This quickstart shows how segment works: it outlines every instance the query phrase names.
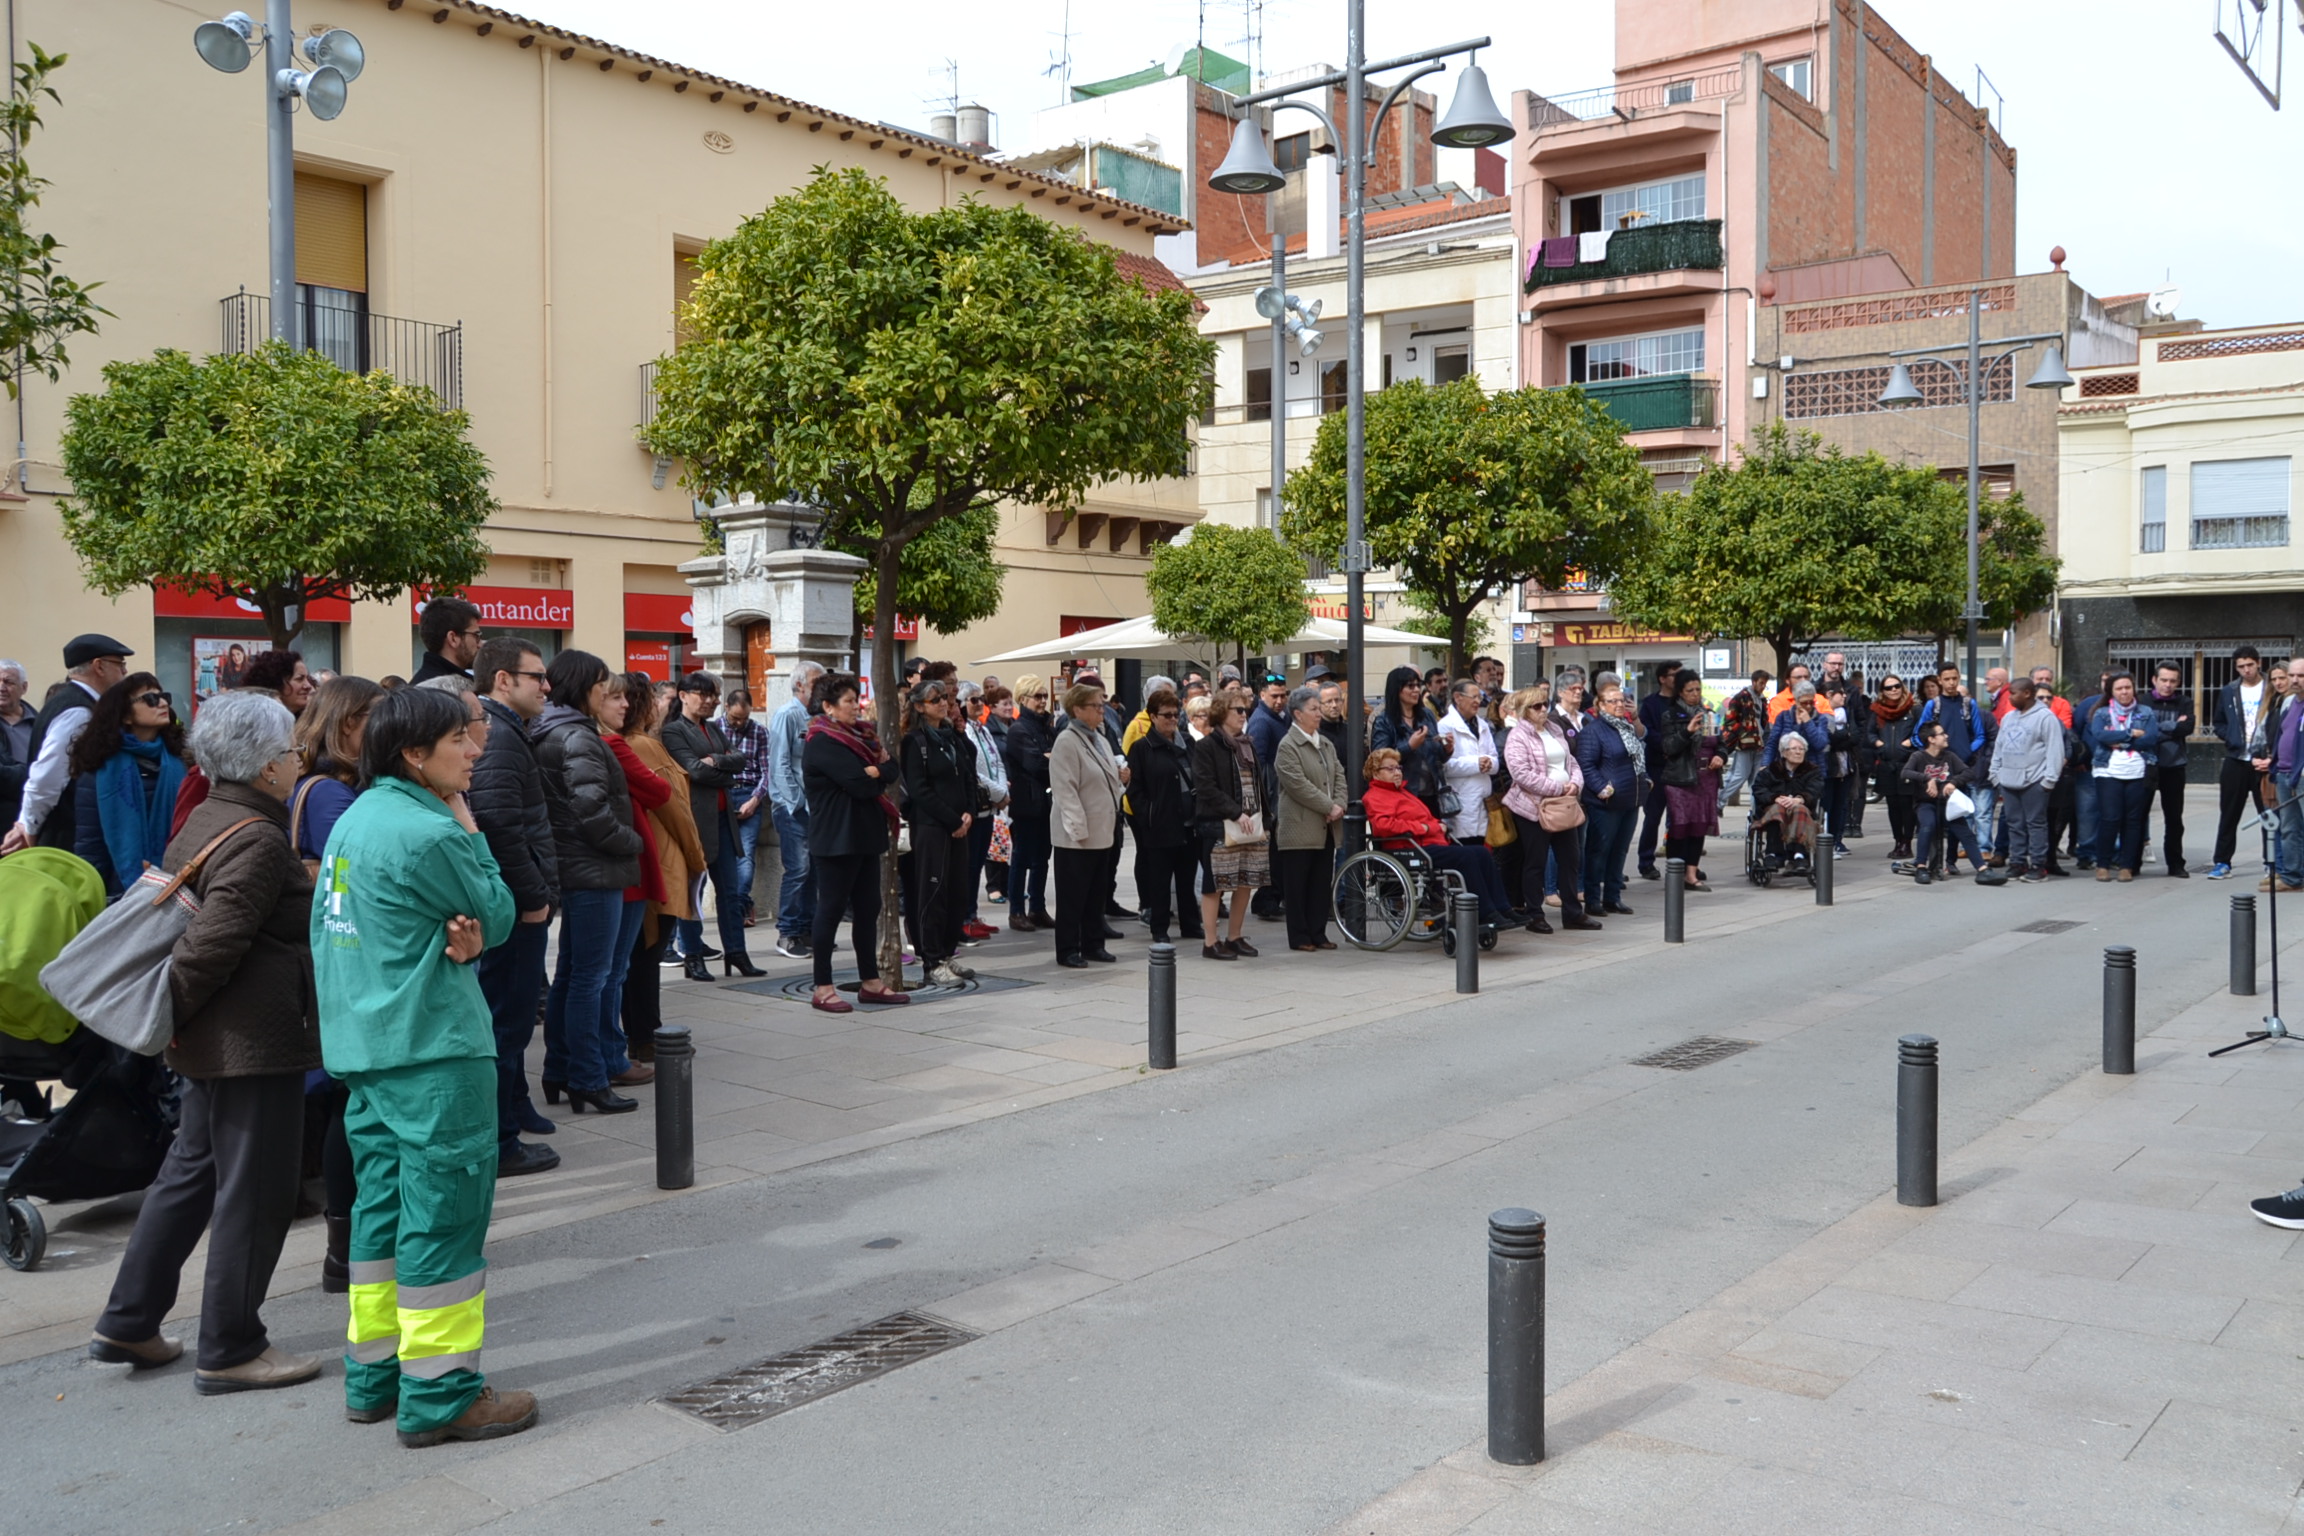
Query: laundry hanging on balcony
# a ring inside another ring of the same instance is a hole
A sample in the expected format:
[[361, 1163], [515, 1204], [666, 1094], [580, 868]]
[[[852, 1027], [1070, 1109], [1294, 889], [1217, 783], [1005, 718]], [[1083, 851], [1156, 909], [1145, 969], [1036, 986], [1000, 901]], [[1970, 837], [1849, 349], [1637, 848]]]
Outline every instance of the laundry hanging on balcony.
[[1596, 264], [1606, 261], [1608, 244], [1613, 231], [1592, 231], [1583, 233], [1576, 237], [1578, 244], [1578, 264]]
[[1541, 241], [1540, 250], [1541, 265], [1550, 268], [1563, 268], [1574, 265], [1577, 259], [1578, 241], [1576, 236], [1547, 237]]

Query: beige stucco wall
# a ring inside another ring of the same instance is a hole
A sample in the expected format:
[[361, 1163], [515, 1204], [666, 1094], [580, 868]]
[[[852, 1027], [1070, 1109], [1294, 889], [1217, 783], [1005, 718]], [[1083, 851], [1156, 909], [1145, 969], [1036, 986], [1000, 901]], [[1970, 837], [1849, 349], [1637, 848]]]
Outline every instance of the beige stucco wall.
[[[369, 62], [338, 121], [295, 120], [300, 166], [369, 182], [371, 312], [463, 327], [464, 399], [503, 505], [488, 534], [514, 576], [532, 559], [562, 560], [576, 606], [570, 644], [622, 657], [622, 593], [664, 589], [671, 568], [699, 552], [688, 496], [675, 483], [652, 490], [650, 458], [635, 445], [640, 365], [670, 347], [675, 252], [724, 234], [820, 166], [863, 166], [916, 208], [972, 196], [1019, 203], [1140, 256], [1173, 221], [971, 160], [945, 147], [806, 110], [800, 105], [437, 0], [394, 11], [382, 0], [307, 0], [297, 27], [348, 26], [367, 44]], [[235, 77], [208, 70], [189, 46], [192, 27], [210, 13], [166, 0], [14, 0], [17, 36], [72, 55], [31, 160], [54, 184], [39, 215], [67, 246], [67, 265], [114, 313], [98, 336], [76, 339], [63, 382], [28, 381], [23, 404], [30, 498], [0, 506], [0, 653], [33, 661], [36, 684], [52, 678], [62, 637], [100, 627], [147, 651], [153, 631], [150, 595], [139, 590], [112, 601], [86, 592], [56, 517], [58, 434], [69, 395], [99, 388], [102, 364], [169, 346], [204, 354], [219, 343], [219, 299], [267, 289], [262, 63]], [[1003, 645], [1030, 639], [1057, 599], [1032, 587], [1052, 562], [1036, 510], [1008, 519], [1016, 554], [1003, 616], [980, 629]], [[410, 654], [407, 600], [355, 611], [343, 664], [373, 674], [406, 670]], [[1080, 555], [1072, 571], [1140, 604], [1141, 557]], [[1110, 487], [1098, 500], [1189, 521], [1189, 487]], [[806, 96], [810, 82], [796, 74], [771, 84]]]

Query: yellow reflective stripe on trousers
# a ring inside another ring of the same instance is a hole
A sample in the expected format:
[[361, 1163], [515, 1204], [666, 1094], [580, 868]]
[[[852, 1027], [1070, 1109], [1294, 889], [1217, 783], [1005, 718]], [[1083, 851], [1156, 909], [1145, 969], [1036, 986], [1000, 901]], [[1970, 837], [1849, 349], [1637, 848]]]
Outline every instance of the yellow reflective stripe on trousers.
[[[348, 1358], [361, 1363], [375, 1363], [391, 1358], [398, 1352], [400, 1328], [399, 1296], [395, 1282], [387, 1277], [379, 1281], [355, 1281], [349, 1288]], [[389, 1267], [390, 1261], [370, 1261]]]
[[398, 1298], [398, 1324], [401, 1336], [400, 1356], [403, 1374], [433, 1380], [459, 1369], [476, 1369], [483, 1340], [486, 1266], [467, 1276], [437, 1285], [400, 1287]]

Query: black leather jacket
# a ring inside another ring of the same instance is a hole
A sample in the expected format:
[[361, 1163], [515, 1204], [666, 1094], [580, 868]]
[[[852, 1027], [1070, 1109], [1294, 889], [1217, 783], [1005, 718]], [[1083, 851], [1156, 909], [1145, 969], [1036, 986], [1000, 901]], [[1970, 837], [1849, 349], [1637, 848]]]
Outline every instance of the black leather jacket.
[[561, 890], [625, 889], [638, 883], [642, 840], [632, 821], [629, 794], [622, 767], [590, 718], [566, 705], [548, 705], [532, 735], [550, 819]]
[[529, 737], [527, 723], [504, 704], [483, 696], [481, 703], [491, 724], [483, 754], [474, 767], [466, 801], [521, 912], [557, 904], [560, 894], [558, 863], [553, 826], [535, 746]]

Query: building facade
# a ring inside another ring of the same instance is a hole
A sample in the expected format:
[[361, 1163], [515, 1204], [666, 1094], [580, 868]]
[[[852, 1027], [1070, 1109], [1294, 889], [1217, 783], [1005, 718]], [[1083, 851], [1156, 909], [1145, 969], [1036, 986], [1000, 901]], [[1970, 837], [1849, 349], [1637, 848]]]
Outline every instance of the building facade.
[[[652, 360], [667, 352], [697, 251], [823, 167], [861, 167], [922, 210], [969, 198], [1023, 206], [1109, 245], [1143, 281], [1174, 282], [1152, 257], [1153, 241], [1183, 228], [1177, 216], [963, 151], [949, 142], [845, 115], [463, 0], [307, 0], [298, 28], [349, 27], [366, 44], [368, 63], [336, 121], [296, 117], [299, 298], [314, 344], [345, 363], [431, 384], [469, 413], [502, 507], [485, 530], [493, 558], [473, 593], [494, 627], [660, 671], [697, 655], [772, 655], [765, 615], [735, 617], [746, 633], [697, 637], [681, 566], [702, 549], [696, 509], [676, 474], [637, 445]], [[113, 600], [87, 590], [59, 524], [59, 435], [70, 396], [101, 388], [101, 366], [171, 346], [197, 355], [256, 344], [267, 332], [263, 74], [217, 75], [189, 47], [197, 14], [163, 0], [14, 0], [16, 36], [71, 55], [32, 159], [52, 184], [37, 217], [65, 243], [68, 267], [112, 312], [99, 334], [75, 339], [63, 381], [25, 380], [18, 437], [26, 443], [0, 506], [0, 652], [29, 662], [37, 684], [55, 678], [60, 640], [84, 629], [117, 634], [179, 692], [197, 692], [201, 660], [262, 642], [263, 627], [227, 602], [137, 589]], [[1130, 519], [1131, 538], [1053, 538], [1043, 508], [1007, 509], [1000, 553], [1011, 569], [1002, 614], [965, 638], [983, 651], [1038, 638], [1051, 614], [1138, 612], [1150, 538], [1198, 516], [1188, 484], [1106, 486], [1092, 501], [1107, 521]], [[414, 600], [317, 609], [298, 644], [312, 662], [378, 676], [409, 671], [415, 652]]]
[[2102, 671], [2176, 664], [2197, 696], [2203, 731], [2212, 717], [2213, 692], [2232, 677], [2230, 655], [2241, 642], [2255, 644], [2267, 661], [2292, 656], [2304, 629], [2304, 562], [2294, 535], [2294, 511], [2304, 478], [2304, 326], [2292, 324], [2148, 336], [2133, 364], [2080, 369], [2059, 410], [2062, 580], [2057, 612], [2063, 675], [2092, 688]]

